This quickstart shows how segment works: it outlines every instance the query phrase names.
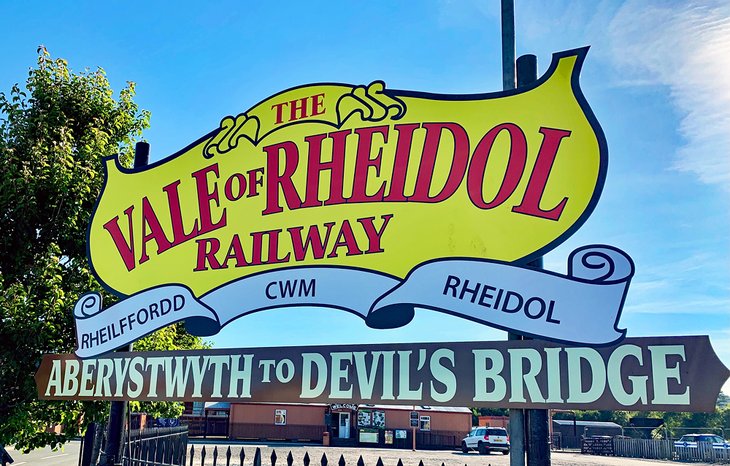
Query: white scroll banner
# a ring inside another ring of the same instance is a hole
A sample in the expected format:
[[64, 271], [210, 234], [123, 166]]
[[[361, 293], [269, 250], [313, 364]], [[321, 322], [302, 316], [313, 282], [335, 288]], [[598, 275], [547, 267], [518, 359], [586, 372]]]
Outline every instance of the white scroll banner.
[[337, 308], [362, 317], [368, 326], [375, 328], [396, 328], [411, 322], [417, 308], [434, 310], [519, 334], [555, 341], [597, 346], [615, 343], [625, 337], [625, 331], [617, 327], [634, 267], [632, 260], [622, 250], [606, 245], [592, 245], [577, 249], [568, 257], [568, 275], [502, 262], [470, 258], [452, 258], [433, 260], [418, 265], [403, 280], [371, 270], [331, 266], [286, 268], [248, 276], [228, 283], [197, 298], [183, 285], [171, 284], [145, 290], [103, 310], [98, 293], [85, 294], [77, 303], [75, 311], [78, 347], [75, 354], [81, 358], [97, 356], [124, 345], [167, 325], [185, 319], [188, 331], [199, 336], [212, 336], [231, 321], [249, 314], [270, 309], [296, 306]]
[[181, 320], [203, 327], [216, 319], [214, 312], [194, 298], [189, 288], [181, 285], [166, 285], [148, 289], [102, 310], [102, 297], [95, 292], [85, 294], [77, 301], [74, 310], [77, 338], [77, 346], [76, 355], [81, 358], [94, 357], [113, 350], [139, 339], [154, 331]]

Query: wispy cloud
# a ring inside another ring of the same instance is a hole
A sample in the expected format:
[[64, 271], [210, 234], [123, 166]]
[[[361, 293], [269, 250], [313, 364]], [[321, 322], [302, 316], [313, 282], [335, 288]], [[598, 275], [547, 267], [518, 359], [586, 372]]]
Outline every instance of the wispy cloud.
[[683, 2], [663, 0], [598, 0], [591, 2], [577, 2], [566, 0], [534, 0], [517, 4], [518, 52], [521, 42], [539, 50], [549, 43], [552, 52], [587, 44], [593, 45], [591, 60], [598, 60], [607, 65], [604, 85], [618, 87], [662, 86], [667, 89], [670, 101], [680, 121], [678, 131], [685, 143], [674, 154], [668, 154], [668, 167], [695, 174], [701, 182], [730, 190], [730, 88], [727, 84], [727, 77], [730, 72], [730, 3], [726, 0], [708, 0]]
[[642, 314], [700, 314], [727, 315], [730, 311], [730, 290], [728, 286], [726, 264], [709, 254], [700, 252], [683, 257], [675, 257], [654, 265], [638, 268], [630, 287], [630, 291], [625, 309], [627, 313]]
[[[656, 314], [660, 315], [677, 314], [727, 315], [730, 308], [730, 299], [721, 297], [716, 298], [710, 297], [704, 297], [690, 298], [684, 297], [680, 300], [660, 300], [647, 302], [636, 304], [627, 304], [623, 312], [642, 314]], [[632, 284], [632, 292], [635, 291]]]
[[725, 0], [680, 3], [655, 0], [628, 0], [614, 15], [608, 27], [608, 36], [613, 61], [622, 73], [622, 80], [631, 85], [653, 82], [668, 87], [671, 99], [681, 120], [679, 130], [686, 142], [678, 151], [673, 168], [694, 173], [705, 183], [729, 186], [730, 176], [730, 88], [727, 84], [727, 77], [730, 72], [730, 4]]
[[[584, 2], [552, 0], [535, 0], [517, 4], [518, 52], [524, 42], [537, 47], [547, 42], [558, 49], [590, 44], [599, 46], [592, 51], [592, 56], [606, 61], [617, 71], [608, 77], [612, 86], [666, 86], [680, 120], [679, 132], [686, 142], [675, 155], [672, 165], [675, 169], [694, 173], [702, 182], [730, 188], [730, 157], [726, 154], [730, 148], [730, 87], [726, 83], [730, 68], [730, 3], [725, 0], [708, 0], [684, 2], [661, 0], [628, 0], [622, 3], [611, 0]], [[498, 19], [499, 11], [495, 2], [440, 0], [438, 9], [442, 26], [453, 27], [477, 24], [486, 18]]]

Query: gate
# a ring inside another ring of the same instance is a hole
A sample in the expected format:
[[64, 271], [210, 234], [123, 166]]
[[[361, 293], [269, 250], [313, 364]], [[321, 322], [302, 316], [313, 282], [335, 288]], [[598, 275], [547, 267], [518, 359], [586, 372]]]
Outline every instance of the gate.
[[[137, 429], [125, 432], [125, 440], [122, 446], [121, 458], [124, 466], [179, 466], [185, 464], [185, 455], [188, 444], [188, 433], [187, 426], [178, 426], [178, 427]], [[82, 438], [79, 466], [90, 466], [100, 464], [108, 464], [110, 459], [106, 455], [107, 447], [106, 426], [102, 424], [91, 423], [87, 429], [86, 435]]]
[[188, 427], [190, 437], [201, 437], [205, 438], [209, 436], [218, 437], [229, 437], [229, 416], [197, 416], [185, 415], [180, 418], [180, 422]]
[[122, 456], [124, 466], [177, 466], [184, 465], [188, 439], [188, 431], [187, 426], [164, 428], [152, 428], [129, 431], [127, 440], [124, 444], [124, 449]]

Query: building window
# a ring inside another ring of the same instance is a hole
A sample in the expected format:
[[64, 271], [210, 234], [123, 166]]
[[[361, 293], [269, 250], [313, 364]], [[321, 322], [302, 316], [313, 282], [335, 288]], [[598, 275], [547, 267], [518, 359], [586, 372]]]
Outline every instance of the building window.
[[286, 417], [287, 411], [284, 409], [276, 409], [275, 412], [275, 425], [286, 425]]
[[419, 422], [420, 430], [423, 431], [430, 431], [431, 429], [431, 421], [430, 416], [420, 416]]

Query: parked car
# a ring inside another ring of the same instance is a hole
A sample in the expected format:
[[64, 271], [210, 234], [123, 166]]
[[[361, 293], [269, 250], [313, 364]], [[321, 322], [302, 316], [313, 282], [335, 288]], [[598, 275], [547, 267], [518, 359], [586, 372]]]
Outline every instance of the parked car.
[[697, 449], [699, 444], [711, 445], [713, 449], [726, 449], [730, 448], [730, 443], [725, 441], [722, 437], [714, 434], [687, 434], [682, 436], [679, 440], [674, 442], [675, 449]]
[[461, 445], [462, 452], [467, 453], [475, 449], [480, 454], [487, 454], [491, 451], [500, 451], [505, 455], [509, 454], [510, 448], [510, 443], [508, 434], [505, 428], [497, 427], [477, 427], [472, 430], [467, 437], [462, 440]]

